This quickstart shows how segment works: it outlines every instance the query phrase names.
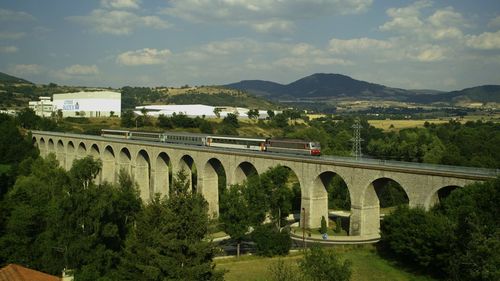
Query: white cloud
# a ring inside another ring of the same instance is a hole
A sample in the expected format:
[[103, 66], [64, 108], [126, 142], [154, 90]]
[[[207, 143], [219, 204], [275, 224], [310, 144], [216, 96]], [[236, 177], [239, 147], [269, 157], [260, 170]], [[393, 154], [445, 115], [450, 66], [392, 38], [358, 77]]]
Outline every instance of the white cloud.
[[491, 27], [500, 27], [500, 16], [496, 16], [495, 18], [491, 19], [488, 25]]
[[423, 1], [418, 1], [406, 7], [400, 8], [391, 8], [387, 10], [387, 14], [391, 19], [378, 28], [383, 31], [390, 31], [398, 33], [404, 36], [417, 36], [417, 39], [426, 40], [434, 39], [435, 40], [460, 39], [463, 37], [461, 27], [467, 26], [467, 22], [461, 14], [457, 12], [451, 7], [436, 10], [433, 14], [427, 17], [422, 16], [421, 9], [432, 7], [432, 2], [425, 0]]
[[18, 48], [15, 46], [0, 46], [0, 53], [14, 53], [18, 51]]
[[250, 27], [259, 32], [288, 32], [293, 30], [294, 22], [301, 19], [309, 19], [324, 16], [355, 14], [366, 11], [371, 5], [374, 0], [337, 0], [333, 1], [323, 0], [251, 0], [184, 0], [169, 2], [169, 6], [161, 12], [171, 16], [178, 17], [193, 22], [201, 23], [208, 22], [218, 22], [245, 25]]
[[9, 67], [8, 70], [11, 73], [15, 75], [34, 75], [42, 73], [43, 69], [44, 68], [40, 65], [36, 64], [17, 64]]
[[146, 48], [134, 51], [130, 51], [119, 54], [116, 59], [117, 63], [124, 65], [136, 66], [137, 65], [150, 65], [161, 64], [165, 63], [167, 58], [172, 54], [170, 50], [167, 49], [161, 50]]
[[485, 32], [479, 35], [468, 35], [466, 38], [466, 45], [469, 47], [476, 49], [489, 50], [496, 49], [500, 49], [500, 30], [498, 31], [493, 33], [489, 32]]
[[140, 6], [140, 1], [138, 0], [101, 0], [101, 6], [111, 9], [138, 9]]
[[293, 22], [284, 20], [271, 20], [266, 22], [256, 23], [251, 24], [252, 27], [255, 31], [264, 33], [281, 32], [290, 32], [293, 30], [294, 26]]
[[411, 29], [420, 28], [423, 24], [420, 18], [420, 10], [433, 4], [427, 0], [421, 0], [423, 1], [418, 1], [406, 7], [400, 8], [391, 8], [386, 11], [387, 15], [392, 18], [390, 21], [385, 23], [381, 26], [379, 28], [384, 31], [397, 31]]
[[32, 15], [25, 12], [21, 12], [4, 9], [0, 9], [0, 21], [29, 21], [34, 20], [36, 19]]
[[98, 67], [95, 65], [84, 65], [76, 64], [65, 68], [63, 71], [64, 74], [71, 75], [94, 75], [99, 73]]
[[425, 46], [419, 50], [417, 54], [414, 58], [419, 61], [424, 62], [431, 62], [440, 61], [446, 59], [446, 49], [443, 48], [439, 46], [433, 45], [429, 46]]
[[10, 32], [4, 31], [6, 32], [0, 32], [0, 39], [11, 40], [16, 40], [22, 38], [26, 35], [24, 32]]
[[368, 51], [376, 49], [388, 49], [393, 46], [391, 42], [363, 37], [364, 38], [346, 39], [348, 40], [338, 39], [334, 38], [329, 41], [329, 50], [335, 53], [347, 53], [363, 51]]
[[110, 11], [99, 9], [97, 9], [92, 11], [90, 15], [84, 16], [72, 16], [66, 18], [69, 20], [90, 26], [93, 30], [99, 33], [106, 33], [116, 35], [126, 35], [132, 33], [134, 29], [141, 27], [148, 27], [158, 29], [165, 29], [169, 27], [169, 23], [156, 16], [139, 16], [131, 12], [119, 10], [114, 10]]

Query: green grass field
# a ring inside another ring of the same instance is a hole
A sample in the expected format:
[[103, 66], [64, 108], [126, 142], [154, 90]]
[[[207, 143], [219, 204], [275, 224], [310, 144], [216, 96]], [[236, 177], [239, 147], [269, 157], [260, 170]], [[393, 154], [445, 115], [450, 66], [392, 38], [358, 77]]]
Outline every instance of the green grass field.
[[[351, 281], [385, 281], [389, 280], [394, 281], [431, 281], [436, 280], [429, 277], [416, 275], [399, 268], [391, 262], [378, 256], [373, 246], [351, 247], [350, 246], [344, 247], [340, 246], [332, 249], [337, 252], [342, 259], [350, 259], [352, 262], [352, 268], [353, 272]], [[225, 280], [232, 281], [240, 280], [259, 281], [270, 280], [269, 270], [269, 266], [278, 260], [279, 258], [268, 258], [253, 256], [240, 257], [239, 261], [237, 258], [220, 259], [216, 260], [216, 268], [228, 270], [225, 276]], [[302, 253], [293, 253], [288, 256], [282, 258], [287, 263], [296, 266], [298, 261], [302, 258]]]

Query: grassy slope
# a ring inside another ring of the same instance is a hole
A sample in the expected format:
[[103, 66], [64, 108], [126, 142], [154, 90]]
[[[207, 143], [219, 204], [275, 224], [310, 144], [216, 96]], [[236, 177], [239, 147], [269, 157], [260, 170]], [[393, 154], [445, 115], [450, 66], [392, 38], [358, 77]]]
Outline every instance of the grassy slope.
[[[384, 281], [388, 280], [401, 281], [432, 281], [434, 279], [423, 276], [418, 276], [400, 269], [390, 262], [378, 256], [372, 247], [363, 247], [359, 248], [351, 248], [347, 249], [339, 248], [335, 249], [339, 254], [342, 259], [351, 259], [353, 272], [351, 281]], [[236, 258], [216, 260], [217, 268], [229, 270], [225, 275], [225, 280], [229, 281], [236, 280], [248, 280], [252, 281], [259, 280], [269, 280], [269, 274], [268, 272], [269, 266], [279, 258], [264, 258], [253, 256], [248, 257], [243, 257], [238, 260], [234, 259]], [[293, 254], [282, 258], [284, 261], [295, 266], [297, 262], [302, 256], [301, 254]]]

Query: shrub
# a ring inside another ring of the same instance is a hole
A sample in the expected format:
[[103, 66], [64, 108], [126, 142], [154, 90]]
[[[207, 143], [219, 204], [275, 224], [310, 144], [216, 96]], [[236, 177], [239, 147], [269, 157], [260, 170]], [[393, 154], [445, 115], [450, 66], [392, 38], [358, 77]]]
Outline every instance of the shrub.
[[326, 224], [326, 220], [324, 216], [322, 216], [321, 221], [320, 233], [322, 234], [327, 233], [328, 229]]
[[287, 255], [291, 247], [291, 240], [290, 233], [284, 229], [280, 231], [272, 225], [268, 224], [259, 226], [255, 229], [252, 235], [253, 239], [256, 244], [256, 254], [258, 255], [271, 257], [277, 255]]

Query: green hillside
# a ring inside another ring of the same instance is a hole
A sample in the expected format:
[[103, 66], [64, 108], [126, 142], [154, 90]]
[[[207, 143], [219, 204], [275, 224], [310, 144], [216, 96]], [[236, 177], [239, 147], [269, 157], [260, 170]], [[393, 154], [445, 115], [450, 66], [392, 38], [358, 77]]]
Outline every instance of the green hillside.
[[0, 83], [7, 84], [21, 84], [19, 83], [26, 84], [33, 84], [33, 83], [23, 79], [16, 77], [0, 72]]

